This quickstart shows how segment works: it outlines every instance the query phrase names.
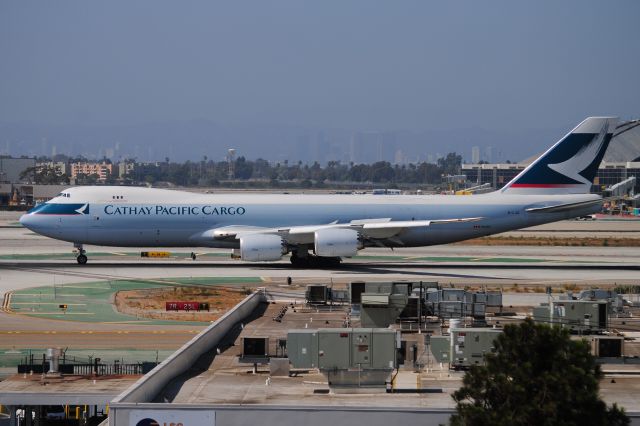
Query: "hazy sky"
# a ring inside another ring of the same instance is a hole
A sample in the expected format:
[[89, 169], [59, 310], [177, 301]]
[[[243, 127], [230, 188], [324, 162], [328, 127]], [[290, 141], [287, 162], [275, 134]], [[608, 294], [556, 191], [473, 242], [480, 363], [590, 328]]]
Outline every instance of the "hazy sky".
[[345, 1], [124, 1], [0, 1], [0, 121], [57, 124], [129, 124], [202, 118], [225, 124], [277, 124], [376, 130], [401, 129], [414, 131], [459, 126], [490, 129], [545, 128], [569, 129], [587, 115], [617, 115], [627, 118], [640, 116], [640, 1], [625, 1]]

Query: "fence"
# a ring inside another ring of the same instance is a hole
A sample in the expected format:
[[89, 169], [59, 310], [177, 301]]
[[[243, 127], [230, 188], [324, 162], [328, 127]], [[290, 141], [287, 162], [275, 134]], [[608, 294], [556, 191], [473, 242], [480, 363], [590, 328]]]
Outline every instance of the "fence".
[[[117, 375], [142, 375], [147, 373], [153, 369], [157, 364], [156, 362], [146, 362], [130, 364], [125, 364], [117, 362], [110, 364], [97, 363], [89, 364], [59, 364], [59, 372], [63, 374], [87, 376], [92, 375], [100, 376]], [[49, 372], [49, 363], [18, 364], [18, 374], [41, 374]]]

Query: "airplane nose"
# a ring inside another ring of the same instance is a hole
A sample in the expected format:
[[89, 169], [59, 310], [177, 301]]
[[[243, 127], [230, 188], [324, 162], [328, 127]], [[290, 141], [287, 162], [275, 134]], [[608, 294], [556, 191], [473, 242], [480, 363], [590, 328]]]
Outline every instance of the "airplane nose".
[[19, 221], [21, 225], [28, 228], [30, 223], [31, 215], [27, 214], [23, 214], [20, 218]]
[[37, 218], [33, 216], [35, 215], [29, 214], [24, 214], [20, 217], [19, 221], [22, 226], [27, 228], [31, 230], [33, 230], [36, 224]]

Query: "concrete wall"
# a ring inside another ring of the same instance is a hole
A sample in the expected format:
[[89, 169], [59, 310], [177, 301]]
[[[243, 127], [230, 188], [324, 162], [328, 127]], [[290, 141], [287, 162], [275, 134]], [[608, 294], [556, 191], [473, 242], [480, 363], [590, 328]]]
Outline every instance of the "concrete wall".
[[111, 426], [136, 426], [136, 420], [142, 417], [152, 418], [162, 424], [169, 421], [182, 423], [214, 426], [267, 425], [298, 426], [337, 426], [346, 425], [388, 426], [394, 424], [412, 424], [431, 425], [446, 424], [452, 412], [451, 410], [398, 408], [378, 408], [366, 409], [351, 407], [303, 407], [281, 406], [252, 406], [230, 407], [177, 404], [129, 404], [120, 408], [117, 416], [111, 420]]
[[173, 379], [186, 371], [204, 354], [215, 349], [219, 342], [234, 326], [252, 313], [265, 298], [262, 292], [256, 292], [246, 298], [223, 316], [184, 345], [164, 361], [111, 402], [111, 410], [117, 411], [118, 404], [123, 402], [134, 403], [151, 402], [160, 391]]
[[[401, 425], [434, 425], [447, 424], [450, 416], [455, 411], [450, 409], [424, 408], [398, 408], [394, 407], [364, 408], [351, 407], [255, 406], [247, 405], [239, 407], [177, 404], [123, 404], [116, 418], [112, 420], [111, 426], [136, 426], [136, 419], [140, 418], [142, 412], [160, 423], [181, 422], [185, 425], [192, 424], [215, 426], [245, 426], [266, 425], [297, 426], [348, 426], [357, 425], [378, 426]], [[626, 413], [631, 419], [631, 426], [640, 426], [640, 413]]]

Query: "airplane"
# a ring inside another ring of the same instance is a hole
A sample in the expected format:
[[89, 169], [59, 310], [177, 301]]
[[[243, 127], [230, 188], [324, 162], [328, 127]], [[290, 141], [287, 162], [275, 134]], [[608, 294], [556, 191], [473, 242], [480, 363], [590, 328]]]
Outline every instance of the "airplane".
[[21, 217], [20, 223], [37, 234], [73, 243], [79, 265], [88, 263], [84, 244], [125, 247], [207, 247], [232, 249], [232, 257], [247, 261], [277, 261], [290, 252], [290, 262], [297, 267], [336, 266], [345, 257], [352, 257], [366, 247], [413, 247], [445, 244], [591, 214], [599, 211], [603, 200], [599, 195], [590, 193], [591, 185], [619, 120], [614, 117], [588, 117], [498, 191], [468, 196], [436, 195], [392, 195], [228, 194], [200, 194], [183, 191], [121, 186], [86, 186], [68, 188], [49, 201], [33, 208]]

